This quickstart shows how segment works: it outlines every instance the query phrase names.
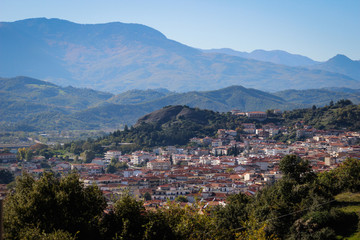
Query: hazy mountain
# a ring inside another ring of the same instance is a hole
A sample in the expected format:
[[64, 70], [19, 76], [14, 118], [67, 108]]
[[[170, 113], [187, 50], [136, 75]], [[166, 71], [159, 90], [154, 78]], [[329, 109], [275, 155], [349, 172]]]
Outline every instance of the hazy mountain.
[[139, 117], [168, 105], [184, 105], [224, 112], [234, 109], [240, 109], [244, 111], [257, 110], [265, 110], [269, 108], [277, 108], [286, 109], [292, 108], [296, 106], [276, 96], [254, 89], [249, 89], [239, 86], [234, 86], [214, 91], [202, 92], [175, 93], [164, 89], [142, 90], [133, 90], [115, 96], [111, 94], [92, 90], [70, 87], [61, 87], [48, 82], [26, 77], [18, 77], [14, 78], [0, 78], [0, 128], [6, 128], [18, 130], [41, 130], [84, 129], [117, 128], [124, 124], [134, 124]]
[[204, 52], [213, 53], [219, 53], [251, 59], [267, 62], [271, 62], [271, 63], [284, 65], [296, 67], [301, 66], [307, 66], [314, 65], [319, 63], [305, 56], [300, 55], [296, 54], [292, 54], [285, 51], [279, 50], [265, 51], [267, 50], [255, 50], [249, 53], [247, 52], [242, 52], [227, 48], [223, 48], [221, 49], [217, 49], [203, 50]]
[[338, 54], [334, 57], [323, 63], [317, 64], [310, 67], [310, 68], [315, 69], [319, 69], [331, 72], [334, 72], [346, 75], [354, 79], [359, 80], [360, 80], [360, 60], [354, 61], [347, 57], [348, 56]]
[[241, 57], [251, 59], [285, 65], [289, 66], [300, 67], [307, 67], [311, 69], [317, 69], [346, 75], [356, 80], [360, 80], [360, 60], [356, 61], [352, 60], [346, 56], [339, 54], [325, 62], [318, 62], [311, 59], [305, 56], [300, 55], [296, 54], [292, 54], [285, 51], [277, 50], [268, 51], [262, 50], [255, 50], [249, 53], [245, 52], [236, 51], [228, 48], [219, 49], [201, 50], [208, 53], [218, 53]]
[[100, 24], [79, 24], [57, 19], [38, 18], [24, 20], [8, 23], [4, 22], [0, 23], [0, 76], [10, 77], [18, 75], [25, 75], [47, 80], [62, 86], [71, 85], [77, 87], [89, 87], [116, 93], [132, 89], [143, 89], [166, 88], [172, 91], [209, 90], [218, 89], [233, 85], [237, 85], [271, 91], [283, 90], [288, 88], [301, 89], [329, 87], [337, 87], [360, 88], [360, 82], [340, 74], [323, 71], [297, 68], [215, 53], [205, 53], [201, 51], [168, 39], [160, 32], [146, 26], [137, 24], [112, 23]]
[[[63, 108], [65, 112], [85, 109], [100, 102], [110, 99], [113, 95], [112, 94], [83, 88], [75, 88], [70, 86], [66, 87], [61, 87], [49, 82], [27, 77], [18, 77], [14, 78], [0, 78], [0, 100], [20, 103], [18, 102], [24, 102], [24, 105], [35, 104], [44, 106], [42, 110], [51, 109], [54, 107]], [[29, 111], [34, 108], [29, 107]]]
[[117, 95], [93, 90], [71, 87], [61, 87], [48, 82], [26, 77], [18, 77], [16, 78], [0, 78], [0, 129], [17, 130], [37, 130], [90, 129], [119, 128], [125, 124], [134, 124], [138, 118], [146, 114], [169, 105], [183, 105], [222, 112], [238, 109], [244, 111], [251, 111], [273, 109], [280, 109], [287, 110], [315, 105], [319, 106], [327, 104], [332, 100], [335, 102], [341, 99], [349, 99], [355, 103], [360, 102], [360, 90], [337, 88], [333, 90], [324, 89], [302, 90], [288, 90], [272, 94], [255, 89], [245, 88], [241, 86], [234, 86], [212, 91], [195, 91], [183, 93], [171, 92], [165, 89], [133, 90]]
[[[260, 110], [264, 111], [271, 108], [288, 109], [292, 109], [300, 105], [289, 103], [281, 98], [265, 92], [253, 89], [249, 89], [239, 86], [232, 86], [230, 87], [214, 91], [198, 92], [174, 93], [163, 97], [157, 98], [154, 96], [153, 100], [147, 99], [147, 101], [136, 104], [115, 104], [111, 101], [117, 97], [116, 96], [108, 100], [111, 103], [104, 103], [72, 115], [77, 119], [87, 121], [91, 123], [97, 122], [109, 126], [113, 124], [120, 123], [132, 124], [140, 117], [146, 114], [169, 105], [186, 105], [190, 107], [194, 107], [222, 112], [226, 112], [234, 109], [238, 109], [244, 111], [253, 111]], [[149, 90], [145, 91], [138, 90], [127, 92], [128, 99], [133, 99], [129, 94], [132, 92], [136, 98], [142, 92], [149, 92]]]
[[360, 90], [353, 90], [350, 92], [346, 92], [345, 93], [346, 89], [338, 89], [334, 88], [333, 90], [327, 89], [320, 89], [298, 90], [287, 90], [274, 93], [274, 95], [278, 96], [285, 100], [294, 104], [301, 104], [307, 106], [314, 105], [321, 106], [328, 105], [331, 101], [335, 102], [342, 99], [346, 99], [350, 100], [355, 104], [360, 104]]
[[116, 95], [110, 99], [109, 98], [108, 102], [116, 104], [133, 104], [142, 103], [150, 101], [170, 95], [175, 94], [175, 92], [170, 92], [169, 90], [165, 89], [151, 89], [143, 90], [133, 89], [135, 90], [130, 90], [120, 94]]
[[324, 89], [335, 92], [350, 93], [360, 95], [360, 89], [355, 89], [345, 88], [331, 87], [329, 88], [324, 88]]
[[174, 94], [148, 102], [146, 103], [152, 106], [156, 109], [169, 105], [186, 105], [192, 107], [197, 107], [203, 109], [208, 109], [221, 112], [226, 112], [234, 109], [238, 109], [244, 111], [264, 111], [271, 108], [288, 109], [297, 107], [281, 98], [259, 90], [245, 88], [241, 86], [232, 86], [225, 88], [213, 91], [195, 92], [191, 92]]

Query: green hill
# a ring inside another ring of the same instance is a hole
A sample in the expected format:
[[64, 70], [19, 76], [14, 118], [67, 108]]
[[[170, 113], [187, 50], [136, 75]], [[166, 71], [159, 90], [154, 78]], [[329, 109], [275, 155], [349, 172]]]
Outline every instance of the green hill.
[[[301, 105], [308, 106], [314, 105], [319, 106], [323, 106], [327, 104], [331, 101], [337, 101], [341, 99], [347, 99], [351, 100], [354, 104], [360, 103], [360, 91], [352, 89], [345, 90], [337, 89], [310, 89], [308, 90], [287, 90], [273, 93], [279, 97], [280, 97], [288, 102]], [[347, 90], [351, 90], [350, 92]]]
[[[198, 108], [191, 108], [187, 106], [168, 106], [145, 115], [138, 119], [137, 123], [129, 129], [119, 130], [100, 140], [102, 145], [109, 145], [116, 142], [121, 142], [134, 143], [133, 149], [140, 149], [148, 147], [172, 145], [182, 145], [187, 144], [190, 138], [195, 137], [215, 136], [218, 129], [235, 129], [241, 126], [241, 123], [248, 122], [255, 122], [256, 120], [245, 117], [233, 115], [229, 113], [221, 113], [208, 110], [202, 110]], [[360, 118], [360, 105], [354, 105], [348, 100], [341, 100], [334, 104], [320, 108], [316, 108], [298, 109], [290, 111], [285, 111], [282, 116], [271, 116], [266, 120], [258, 123], [259, 125], [266, 124], [271, 122], [280, 125], [289, 126], [291, 130], [296, 122], [301, 122], [319, 129], [346, 129], [356, 131], [360, 131], [360, 121], [353, 121]]]
[[290, 90], [272, 94], [255, 89], [245, 88], [241, 86], [233, 86], [213, 91], [203, 91], [180, 93], [171, 92], [165, 89], [133, 90], [117, 95], [86, 89], [70, 87], [61, 87], [48, 82], [26, 77], [19, 77], [15, 78], [0, 78], [0, 129], [5, 130], [65, 130], [88, 129], [119, 129], [125, 124], [132, 125], [142, 116], [169, 105], [182, 105], [221, 112], [227, 112], [234, 109], [245, 111], [265, 111], [269, 109], [276, 109], [289, 110], [302, 107], [309, 107], [313, 105], [321, 106], [327, 104], [331, 100], [335, 101], [347, 98], [355, 103], [359, 102], [359, 93], [355, 90], [349, 91], [345, 89], [331, 90], [322, 89], [306, 90]]
[[283, 116], [285, 121], [288, 125], [292, 125], [297, 122], [302, 121], [304, 122], [304, 124], [313, 126], [319, 129], [346, 129], [356, 131], [360, 131], [360, 105], [356, 105], [352, 104], [350, 100], [341, 100], [336, 103], [328, 105], [321, 108], [296, 109], [291, 111], [284, 112]]
[[0, 78], [0, 94], [1, 100], [16, 101], [20, 102], [23, 101], [34, 104], [40, 104], [51, 108], [55, 106], [61, 108], [65, 111], [83, 110], [100, 102], [112, 98], [113, 94], [92, 90], [93, 89], [66, 87], [61, 87], [51, 83], [27, 77], [16, 77], [14, 78]]

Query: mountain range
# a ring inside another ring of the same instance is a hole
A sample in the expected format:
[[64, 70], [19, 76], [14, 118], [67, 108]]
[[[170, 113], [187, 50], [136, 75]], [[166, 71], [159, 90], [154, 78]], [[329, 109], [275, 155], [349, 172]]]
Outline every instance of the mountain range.
[[249, 57], [232, 54], [225, 52], [208, 52], [190, 47], [169, 39], [157, 30], [138, 24], [128, 24], [116, 22], [101, 24], [80, 24], [58, 19], [35, 18], [11, 22], [0, 22], [0, 76], [8, 78], [21, 75], [47, 80], [61, 86], [85, 87], [113, 93], [118, 93], [134, 89], [145, 89], [163, 88], [179, 92], [215, 90], [236, 85], [272, 92], [289, 89], [305, 89], [331, 87], [360, 88], [359, 63], [340, 55], [321, 64], [305, 57], [278, 51], [273, 52], [261, 51], [252, 52]]
[[242, 52], [227, 48], [218, 49], [202, 50], [202, 51], [210, 53], [220, 53], [229, 55], [261, 61], [290, 66], [297, 67], [309, 66], [314, 65], [320, 63], [305, 56], [300, 55], [296, 54], [292, 54], [285, 51], [279, 50], [266, 51], [261, 49], [255, 50], [249, 53], [247, 52]]
[[273, 94], [258, 90], [239, 86], [232, 86], [212, 91], [194, 91], [182, 93], [175, 92], [164, 89], [132, 90], [116, 95], [86, 88], [62, 87], [46, 81], [25, 77], [18, 77], [14, 78], [0, 78], [0, 130], [18, 130], [27, 131], [93, 129], [115, 129], [120, 128], [125, 124], [133, 125], [139, 117], [169, 105], [183, 105], [222, 112], [227, 112], [234, 109], [245, 111], [251, 111], [273, 109], [279, 109], [286, 110], [303, 107], [320, 106], [342, 99], [348, 99], [355, 103], [360, 103], [360, 89], [335, 88], [327, 89], [299, 90], [289, 90], [277, 92]]

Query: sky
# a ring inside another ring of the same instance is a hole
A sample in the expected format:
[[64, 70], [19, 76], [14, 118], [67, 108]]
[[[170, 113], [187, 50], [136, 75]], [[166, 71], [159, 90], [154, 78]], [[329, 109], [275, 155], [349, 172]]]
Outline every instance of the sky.
[[165, 0], [50, 0], [0, 0], [0, 21], [10, 22], [34, 17], [58, 18], [80, 23], [100, 23], [113, 22], [136, 23], [146, 25], [160, 31], [168, 38], [190, 46], [203, 49], [222, 48], [229, 48], [239, 51], [250, 52], [257, 49], [272, 50], [284, 50], [291, 53], [304, 55], [318, 61], [325, 61], [337, 54], [343, 54], [354, 60], [360, 60], [360, 0], [227, 0], [183, 0], [179, 1]]

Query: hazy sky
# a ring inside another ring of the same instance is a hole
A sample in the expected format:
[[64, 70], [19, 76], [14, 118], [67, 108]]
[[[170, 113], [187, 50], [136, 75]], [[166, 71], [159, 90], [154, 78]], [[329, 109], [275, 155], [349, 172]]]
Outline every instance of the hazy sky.
[[252, 51], [256, 49], [274, 50], [278, 49], [307, 56], [320, 61], [326, 60], [339, 53], [344, 54], [355, 60], [360, 60], [360, 0], [235, 0], [181, 0], [177, 1], [167, 0], [59, 0], [0, 0], [0, 21], [13, 21], [28, 18], [38, 17], [59, 18], [79, 23], [100, 23], [117, 21], [128, 23], [140, 23], [154, 28], [160, 31], [169, 38], [190, 46], [204, 49], [219, 48], [230, 48], [240, 51]]

